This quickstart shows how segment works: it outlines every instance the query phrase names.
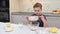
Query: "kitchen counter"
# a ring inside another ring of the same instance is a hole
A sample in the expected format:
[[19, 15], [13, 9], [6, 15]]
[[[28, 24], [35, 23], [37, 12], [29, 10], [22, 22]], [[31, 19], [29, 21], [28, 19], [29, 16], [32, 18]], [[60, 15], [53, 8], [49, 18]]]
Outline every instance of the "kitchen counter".
[[[33, 12], [14, 12], [10, 14], [15, 15], [29, 15], [27, 16], [34, 14]], [[53, 12], [49, 13], [45, 12], [47, 13], [42, 13], [45, 15], [51, 17], [60, 17], [60, 13], [51, 13]]]
[[[12, 31], [8, 32], [6, 32], [6, 24], [2, 22], [0, 22], [0, 34], [29, 34], [27, 33], [32, 34], [50, 34], [48, 28], [49, 27], [40, 27], [36, 29], [38, 30], [32, 31], [29, 26], [25, 25], [20, 26], [22, 25], [20, 24], [11, 24], [11, 27]], [[60, 34], [60, 29], [58, 29], [57, 34]]]

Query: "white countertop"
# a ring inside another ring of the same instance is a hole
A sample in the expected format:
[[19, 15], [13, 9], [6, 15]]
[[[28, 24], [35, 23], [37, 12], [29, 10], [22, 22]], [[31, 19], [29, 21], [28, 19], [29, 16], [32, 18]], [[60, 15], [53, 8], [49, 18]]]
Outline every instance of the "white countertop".
[[[11, 24], [11, 29], [13, 30], [11, 32], [6, 32], [6, 26], [5, 23], [0, 22], [0, 34], [42, 34], [43, 33], [43, 34], [48, 34], [48, 28], [40, 27], [40, 29], [37, 30], [37, 31], [31, 31], [30, 28], [27, 25], [24, 25], [22, 27], [17, 24]], [[59, 29], [57, 34], [60, 34], [60, 29]], [[44, 33], [43, 32], [44, 32]]]
[[[34, 12], [12, 12], [11, 16], [12, 15], [18, 15], [23, 16], [27, 15], [28, 16], [34, 14]], [[43, 14], [50, 17], [50, 16], [53, 17], [60, 17], [60, 13], [56, 12], [42, 12]]]

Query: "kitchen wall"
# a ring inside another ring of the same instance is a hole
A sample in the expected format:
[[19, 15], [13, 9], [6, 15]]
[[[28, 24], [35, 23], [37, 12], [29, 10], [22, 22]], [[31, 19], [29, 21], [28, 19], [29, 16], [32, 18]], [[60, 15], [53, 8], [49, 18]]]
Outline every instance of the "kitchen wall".
[[10, 12], [19, 12], [21, 10], [18, 10], [22, 8], [19, 8], [19, 3], [20, 5], [19, 1], [20, 2], [19, 0], [10, 0]]
[[33, 8], [32, 8], [35, 3], [38, 2], [42, 4], [43, 6], [43, 12], [50, 12], [55, 9], [60, 9], [60, 0], [10, 0], [10, 11], [13, 12], [33, 12]]

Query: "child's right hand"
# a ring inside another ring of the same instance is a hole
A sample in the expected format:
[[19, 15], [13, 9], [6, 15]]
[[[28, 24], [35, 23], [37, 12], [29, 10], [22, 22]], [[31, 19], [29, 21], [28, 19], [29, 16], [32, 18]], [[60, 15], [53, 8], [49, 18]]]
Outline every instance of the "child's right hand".
[[30, 23], [28, 16], [26, 16], [24, 17], [27, 23]]
[[28, 18], [28, 16], [25, 16], [25, 18]]

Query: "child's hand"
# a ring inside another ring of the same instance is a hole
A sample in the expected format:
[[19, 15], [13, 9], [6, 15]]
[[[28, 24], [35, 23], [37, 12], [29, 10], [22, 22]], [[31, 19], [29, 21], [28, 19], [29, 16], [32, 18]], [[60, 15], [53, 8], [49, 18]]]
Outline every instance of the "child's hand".
[[44, 16], [43, 15], [38, 17], [42, 18], [40, 19], [44, 19]]
[[26, 16], [24, 17], [27, 23], [29, 23], [30, 22], [28, 18], [28, 16]]
[[43, 15], [41, 16], [39, 16], [43, 22], [45, 26], [48, 26], [48, 22], [47, 21], [44, 17]]
[[25, 18], [28, 18], [28, 16], [25, 16]]

